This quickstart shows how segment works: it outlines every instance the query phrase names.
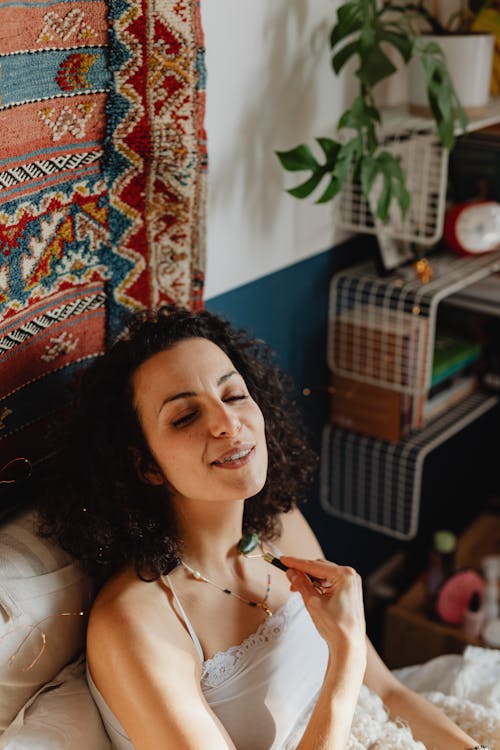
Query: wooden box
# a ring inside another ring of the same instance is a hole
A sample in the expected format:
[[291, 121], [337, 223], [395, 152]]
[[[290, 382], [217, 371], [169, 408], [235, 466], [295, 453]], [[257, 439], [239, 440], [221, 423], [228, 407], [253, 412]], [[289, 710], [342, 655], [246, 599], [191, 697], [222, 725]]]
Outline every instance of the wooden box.
[[401, 392], [334, 375], [331, 380], [330, 421], [337, 426], [371, 436], [381, 440], [398, 443], [402, 436], [402, 396]]
[[[422, 663], [437, 656], [448, 653], [462, 653], [467, 644], [486, 645], [479, 639], [469, 639], [459, 626], [452, 626], [432, 620], [425, 614], [426, 596], [423, 581], [417, 581], [406, 593], [402, 595], [397, 603], [387, 608], [384, 633], [383, 656], [390, 669]], [[464, 533], [457, 542], [457, 568], [471, 567], [480, 568], [481, 560], [489, 554], [500, 554], [500, 515], [490, 514], [482, 514]]]

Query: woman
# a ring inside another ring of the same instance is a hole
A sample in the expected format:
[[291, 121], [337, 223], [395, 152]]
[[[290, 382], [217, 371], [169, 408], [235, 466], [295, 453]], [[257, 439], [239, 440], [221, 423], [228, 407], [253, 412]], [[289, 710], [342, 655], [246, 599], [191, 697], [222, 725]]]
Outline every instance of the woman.
[[[237, 750], [338, 750], [345, 749], [362, 681], [380, 695], [391, 714], [409, 723], [417, 740], [437, 750], [463, 750], [474, 746], [474, 741], [425, 700], [404, 688], [385, 667], [366, 638], [360, 577], [350, 568], [325, 561], [317, 540], [296, 506], [303, 500], [315, 461], [302, 439], [279, 373], [257, 343], [207, 311], [196, 313], [165, 307], [154, 314], [139, 316], [115, 346], [92, 366], [84, 379], [75, 431], [64, 452], [61, 505], [46, 511], [47, 522], [63, 546], [81, 560], [102, 585], [89, 618], [87, 649], [89, 684], [116, 749]], [[280, 554], [287, 574], [268, 563], [263, 553]]]

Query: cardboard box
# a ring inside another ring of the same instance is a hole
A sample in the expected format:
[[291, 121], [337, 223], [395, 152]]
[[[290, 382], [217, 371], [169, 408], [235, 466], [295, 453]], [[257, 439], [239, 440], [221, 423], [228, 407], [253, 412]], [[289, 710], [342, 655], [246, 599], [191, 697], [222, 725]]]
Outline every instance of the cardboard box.
[[[384, 660], [391, 669], [422, 663], [442, 655], [452, 653], [462, 653], [466, 645], [471, 644], [481, 646], [485, 645], [482, 640], [468, 637], [462, 628], [431, 620], [426, 611], [426, 594], [423, 580], [419, 578], [396, 602], [388, 607], [385, 620], [383, 654]], [[458, 540], [457, 549], [457, 568], [478, 568], [485, 557], [491, 554], [497, 554], [500, 547], [500, 515], [491, 513], [483, 513], [463, 533]]]

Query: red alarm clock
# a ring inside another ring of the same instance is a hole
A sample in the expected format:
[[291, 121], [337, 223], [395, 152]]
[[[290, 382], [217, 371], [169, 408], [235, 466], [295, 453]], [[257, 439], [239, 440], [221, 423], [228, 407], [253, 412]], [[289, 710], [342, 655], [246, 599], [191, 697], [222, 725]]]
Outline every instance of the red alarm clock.
[[453, 205], [446, 212], [444, 224], [443, 238], [450, 248], [463, 255], [476, 255], [492, 251], [500, 248], [500, 203], [495, 201], [472, 201]]

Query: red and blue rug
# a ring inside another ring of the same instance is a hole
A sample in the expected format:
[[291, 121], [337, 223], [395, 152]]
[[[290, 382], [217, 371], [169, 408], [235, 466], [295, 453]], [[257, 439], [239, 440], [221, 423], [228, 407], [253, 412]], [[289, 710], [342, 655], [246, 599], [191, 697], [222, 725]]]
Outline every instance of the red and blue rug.
[[194, 308], [202, 306], [204, 271], [204, 220], [206, 173], [206, 141], [204, 129], [204, 54], [199, 3], [186, 0], [61, 0], [0, 0], [0, 460], [24, 454], [35, 462], [48, 455], [57, 414], [72, 400], [80, 370], [121, 331], [128, 313], [168, 301]]

